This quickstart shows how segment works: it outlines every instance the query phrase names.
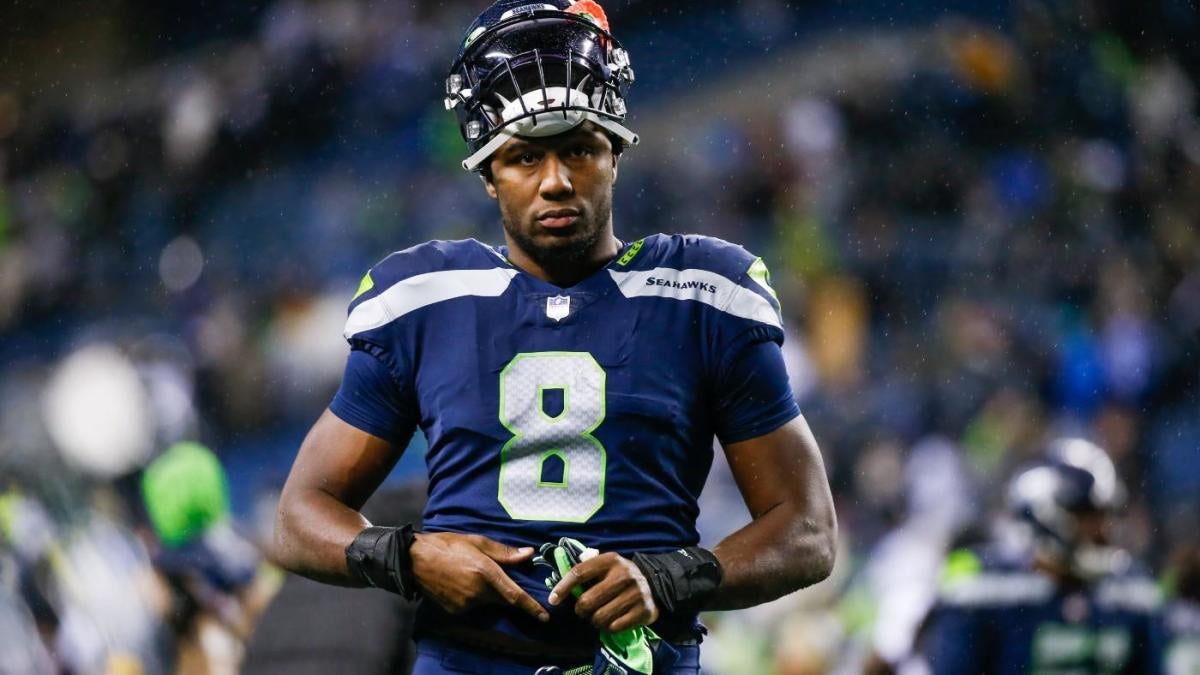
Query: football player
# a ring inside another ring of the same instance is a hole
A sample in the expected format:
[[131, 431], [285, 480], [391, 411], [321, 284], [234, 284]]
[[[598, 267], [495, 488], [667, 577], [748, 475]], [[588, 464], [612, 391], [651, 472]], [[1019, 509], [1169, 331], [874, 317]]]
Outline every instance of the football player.
[[[393, 254], [370, 270], [351, 303], [344, 334], [352, 347], [342, 387], [304, 441], [281, 496], [276, 534], [277, 559], [291, 571], [333, 583], [378, 587], [422, 600], [416, 623], [417, 673], [597, 671], [698, 673], [700, 611], [749, 607], [817, 582], [831, 572], [837, 533], [832, 499], [816, 443], [790, 392], [779, 344], [784, 340], [778, 303], [763, 262], [738, 246], [707, 237], [658, 235], [635, 241], [618, 239], [612, 223], [612, 195], [621, 155], [638, 137], [625, 126], [625, 96], [635, 77], [628, 54], [610, 32], [604, 12], [595, 2], [501, 0], [472, 23], [446, 81], [446, 107], [455, 111], [470, 152], [463, 167], [479, 173], [486, 193], [498, 202], [505, 244], [495, 247], [474, 240], [430, 242]], [[418, 426], [428, 439], [429, 498], [420, 532], [408, 525], [372, 526], [358, 510], [388, 472]], [[714, 434], [720, 441], [754, 520], [709, 551], [697, 546], [697, 499], [711, 465]]]
[[1200, 675], [1200, 546], [1184, 546], [1175, 556], [1168, 577], [1168, 585], [1173, 591], [1171, 600], [1166, 610], [1165, 622], [1167, 633], [1167, 653], [1165, 664], [1168, 675]]
[[1155, 674], [1161, 672], [1161, 637], [1159, 623], [1159, 592], [1152, 578], [1137, 571], [1127, 552], [1110, 545], [1108, 533], [1111, 517], [1122, 501], [1123, 489], [1110, 459], [1101, 448], [1085, 440], [1067, 438], [1052, 442], [1045, 462], [1019, 473], [1009, 487], [1009, 512], [1020, 522], [1025, 536], [1014, 546], [997, 545], [978, 552], [962, 549], [949, 555], [941, 598], [932, 613], [922, 642], [930, 670], [937, 674], [1007, 675], [1012, 674]]

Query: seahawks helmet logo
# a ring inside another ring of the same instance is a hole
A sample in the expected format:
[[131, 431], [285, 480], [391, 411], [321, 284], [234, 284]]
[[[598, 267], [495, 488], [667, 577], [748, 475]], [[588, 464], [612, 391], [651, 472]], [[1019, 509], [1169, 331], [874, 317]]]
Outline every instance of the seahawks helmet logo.
[[479, 26], [474, 30], [470, 33], [464, 42], [463, 47], [464, 49], [472, 43], [481, 35], [486, 32], [487, 28], [486, 26]]

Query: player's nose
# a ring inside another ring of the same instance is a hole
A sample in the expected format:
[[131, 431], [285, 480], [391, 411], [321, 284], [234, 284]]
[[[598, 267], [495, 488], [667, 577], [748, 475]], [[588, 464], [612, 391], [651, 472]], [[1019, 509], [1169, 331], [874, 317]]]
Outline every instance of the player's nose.
[[569, 169], [566, 163], [560, 160], [555, 153], [548, 153], [542, 163], [540, 181], [540, 192], [542, 197], [548, 200], [556, 200], [573, 194], [573, 187]]

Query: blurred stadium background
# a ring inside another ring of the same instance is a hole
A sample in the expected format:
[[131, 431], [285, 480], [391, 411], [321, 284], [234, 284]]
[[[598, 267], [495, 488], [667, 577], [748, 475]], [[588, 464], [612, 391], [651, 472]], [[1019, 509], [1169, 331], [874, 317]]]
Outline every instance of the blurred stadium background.
[[[639, 73], [629, 108], [644, 143], [626, 156], [616, 196], [617, 233], [698, 232], [739, 241], [769, 261], [784, 304], [794, 388], [826, 456], [840, 515], [843, 549], [835, 577], [816, 588], [754, 610], [713, 617], [704, 660], [710, 673], [857, 673], [868, 651], [897, 656], [907, 648], [949, 547], [990, 530], [1006, 479], [1054, 433], [1088, 435], [1110, 451], [1131, 491], [1120, 529], [1122, 543], [1157, 571], [1197, 537], [1200, 518], [1200, 288], [1200, 14], [1188, 0], [742, 2], [621, 0], [604, 4]], [[364, 0], [12, 2], [0, 6], [0, 673], [236, 673], [260, 612], [282, 583], [256, 550], [270, 532], [274, 500], [302, 436], [336, 389], [347, 348], [340, 336], [345, 307], [363, 271], [387, 253], [432, 238], [501, 239], [497, 214], [475, 177], [457, 167], [465, 148], [440, 98], [441, 80], [463, 28], [486, 3]], [[702, 528], [711, 543], [748, 518], [729, 477], [717, 466], [706, 490]], [[419, 440], [388, 481], [396, 489], [421, 479]], [[303, 631], [316, 604], [268, 617]]]

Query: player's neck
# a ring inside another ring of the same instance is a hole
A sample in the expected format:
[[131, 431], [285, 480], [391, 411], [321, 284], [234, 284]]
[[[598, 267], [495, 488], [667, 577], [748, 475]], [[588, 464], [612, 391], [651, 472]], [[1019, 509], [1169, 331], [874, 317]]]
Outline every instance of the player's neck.
[[565, 288], [573, 286], [590, 276], [610, 262], [619, 252], [621, 244], [609, 229], [592, 248], [580, 257], [563, 258], [559, 257], [540, 260], [524, 250], [507, 236], [508, 258], [516, 267], [537, 278], [552, 284]]

